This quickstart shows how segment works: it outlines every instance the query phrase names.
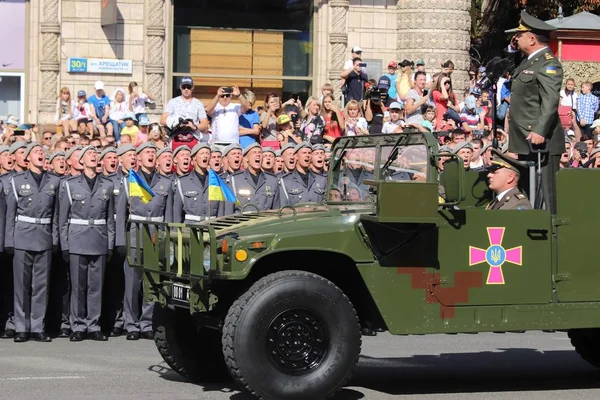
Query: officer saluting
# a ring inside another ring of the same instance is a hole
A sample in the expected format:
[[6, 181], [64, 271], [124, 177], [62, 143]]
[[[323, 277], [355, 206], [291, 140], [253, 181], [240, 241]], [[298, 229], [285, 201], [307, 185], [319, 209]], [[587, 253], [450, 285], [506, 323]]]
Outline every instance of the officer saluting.
[[[119, 195], [116, 213], [116, 228], [117, 232], [116, 243], [119, 254], [125, 255], [126, 235], [130, 234], [131, 246], [133, 250], [132, 257], [137, 257], [136, 249], [141, 249], [143, 244], [137, 242], [137, 227], [136, 222], [172, 222], [172, 199], [173, 191], [171, 178], [155, 172], [157, 147], [150, 142], [146, 142], [137, 147], [137, 162], [140, 167], [138, 173], [142, 179], [144, 179], [155, 195], [146, 205], [137, 197]], [[125, 295], [123, 304], [124, 328], [127, 332], [127, 340], [138, 340], [140, 335], [145, 339], [153, 339], [152, 324], [153, 303], [144, 303], [140, 306], [142, 283], [142, 270], [138, 268], [130, 268], [126, 258], [124, 267], [125, 283]], [[133, 222], [128, 234], [126, 230], [126, 222], [128, 218]], [[150, 231], [151, 236], [157, 230], [153, 226]]]
[[219, 215], [219, 209], [221, 202], [216, 201], [210, 202], [210, 209], [209, 211], [208, 190], [209, 185], [208, 174], [208, 169], [211, 150], [207, 144], [203, 143], [199, 143], [194, 148], [191, 153], [193, 161], [194, 169], [191, 173], [177, 178], [175, 182], [173, 206], [173, 222], [197, 223], [205, 220], [210, 217], [215, 217]]
[[43, 149], [39, 143], [30, 143], [22, 154], [29, 164], [29, 171], [15, 174], [11, 179], [7, 199], [5, 247], [9, 253], [14, 252], [13, 264], [14, 282], [14, 319], [16, 331], [15, 342], [26, 342], [30, 338], [42, 342], [51, 342], [50, 337], [45, 333], [44, 320], [47, 308], [49, 277], [53, 248], [58, 245], [58, 218], [57, 191], [60, 185], [60, 179], [44, 172], [45, 158]]
[[546, 207], [552, 214], [556, 212], [555, 174], [558, 170], [560, 156], [565, 150], [563, 130], [559, 119], [558, 108], [563, 77], [562, 64], [556, 59], [548, 46], [550, 32], [557, 29], [537, 19], [522, 11], [520, 26], [506, 33], [515, 33], [508, 50], [513, 53], [519, 50], [525, 56], [512, 74], [511, 107], [509, 115], [509, 151], [519, 155], [519, 160], [537, 161], [537, 154], [531, 152], [528, 142], [538, 146], [545, 145], [549, 153], [542, 158], [542, 168], [543, 190]]
[[510, 157], [503, 154], [495, 149], [492, 149], [493, 159], [488, 170], [489, 187], [496, 193], [496, 196], [485, 209], [490, 210], [527, 210], [532, 208], [530, 202], [524, 194], [519, 190], [518, 186], [521, 172], [526, 170], [527, 167], [522, 163]]
[[[244, 161], [248, 166], [245, 170], [234, 173], [229, 179], [229, 185], [235, 195], [240, 203], [240, 206], [230, 203], [226, 203], [225, 208], [225, 214], [232, 214], [231, 208], [235, 207], [235, 212], [239, 213], [246, 204], [251, 203], [257, 206], [259, 210], [267, 210], [277, 208], [279, 204], [278, 195], [278, 179], [274, 174], [261, 171], [262, 159], [262, 151], [261, 146], [257, 143], [253, 143], [244, 149], [243, 154]], [[257, 211], [252, 207], [248, 207], [247, 211]]]
[[305, 141], [295, 146], [294, 150], [295, 164], [295, 169], [291, 172], [282, 176], [280, 180], [279, 193], [280, 206], [293, 205], [303, 202], [321, 202], [324, 197], [327, 177], [313, 173], [310, 169], [312, 154], [312, 148], [310, 144]]
[[91, 340], [104, 341], [108, 339], [100, 330], [99, 320], [101, 313], [103, 282], [106, 262], [111, 255], [114, 246], [115, 238], [113, 183], [96, 172], [98, 156], [95, 147], [87, 146], [79, 151], [78, 162], [84, 166], [84, 174], [66, 179], [60, 193], [60, 235], [63, 258], [70, 263], [71, 293], [71, 341], [81, 341], [85, 339], [85, 333]]

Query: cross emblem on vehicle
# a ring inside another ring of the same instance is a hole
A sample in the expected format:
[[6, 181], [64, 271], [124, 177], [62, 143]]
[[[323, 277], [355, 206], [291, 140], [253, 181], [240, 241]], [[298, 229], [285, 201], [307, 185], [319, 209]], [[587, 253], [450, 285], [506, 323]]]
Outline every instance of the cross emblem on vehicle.
[[497, 284], [505, 284], [502, 267], [505, 262], [520, 266], [522, 265], [522, 246], [515, 247], [510, 249], [506, 249], [502, 246], [503, 236], [505, 231], [505, 227], [488, 227], [487, 231], [490, 245], [487, 249], [483, 249], [469, 245], [469, 266], [472, 266], [487, 262], [490, 268], [488, 274], [486, 284], [490, 285]]

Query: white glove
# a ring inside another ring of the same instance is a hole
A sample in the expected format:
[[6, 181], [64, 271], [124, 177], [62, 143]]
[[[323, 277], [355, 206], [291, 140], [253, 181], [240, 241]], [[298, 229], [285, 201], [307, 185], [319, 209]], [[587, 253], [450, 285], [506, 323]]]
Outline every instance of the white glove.
[[179, 117], [173, 116], [168, 116], [166, 122], [167, 126], [171, 129], [173, 129], [179, 125]]

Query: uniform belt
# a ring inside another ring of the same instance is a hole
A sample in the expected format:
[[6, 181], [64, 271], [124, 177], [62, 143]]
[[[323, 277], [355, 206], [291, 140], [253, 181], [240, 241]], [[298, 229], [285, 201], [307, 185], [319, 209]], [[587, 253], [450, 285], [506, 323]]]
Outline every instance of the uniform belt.
[[130, 220], [134, 221], [138, 221], [157, 222], [162, 222], [164, 221], [164, 217], [163, 216], [153, 217], [148, 217], [135, 215], [131, 214], [133, 215], [130, 215]]
[[73, 218], [69, 220], [69, 224], [78, 225], [97, 226], [106, 225], [106, 220], [104, 219], [96, 219], [98, 220], [91, 219], [87, 220], [83, 219], [77, 219]]
[[211, 217], [201, 216], [186, 214], [185, 217], [185, 219], [192, 221], [199, 222], [204, 221], [208, 219], [213, 219], [216, 217]]
[[36, 218], [19, 215], [16, 217], [16, 221], [24, 222], [32, 224], [48, 225], [52, 222], [51, 218]]

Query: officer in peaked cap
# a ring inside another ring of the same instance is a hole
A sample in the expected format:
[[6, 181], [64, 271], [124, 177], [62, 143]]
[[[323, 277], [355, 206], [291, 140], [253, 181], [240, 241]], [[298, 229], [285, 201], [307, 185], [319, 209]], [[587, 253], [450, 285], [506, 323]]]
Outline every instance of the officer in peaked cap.
[[[543, 196], [546, 207], [552, 213], [556, 212], [556, 199], [555, 176], [559, 168], [560, 156], [565, 150], [563, 129], [559, 119], [558, 108], [563, 77], [562, 64], [557, 60], [549, 46], [549, 36], [556, 28], [522, 11], [520, 26], [506, 32], [514, 34], [508, 49], [516, 67], [512, 73], [511, 104], [509, 119], [509, 152], [518, 154], [519, 160], [537, 162], [538, 154], [532, 152], [531, 146], [544, 148], [548, 151], [542, 155], [542, 170]], [[522, 60], [516, 61], [522, 54]]]
[[[260, 145], [256, 142], [247, 146], [243, 151], [244, 160], [248, 167], [242, 171], [238, 171], [231, 176], [228, 184], [239, 201], [240, 205], [229, 203], [225, 203], [225, 215], [229, 214], [233, 211], [237, 213], [241, 212], [244, 206], [249, 203], [256, 205], [259, 210], [267, 210], [279, 207], [278, 192], [278, 178], [273, 174], [269, 172], [263, 172], [261, 168], [262, 164], [262, 155], [263, 151]], [[256, 212], [255, 207], [247, 207], [245, 211]]]
[[[52, 341], [46, 333], [44, 321], [48, 302], [48, 288], [53, 248], [57, 247], [59, 238], [57, 192], [60, 186], [60, 178], [44, 172], [45, 157], [42, 145], [34, 142], [27, 146], [23, 155], [28, 164], [28, 171], [15, 174], [10, 180], [10, 185], [6, 202], [6, 231], [5, 246], [8, 253], [14, 253], [13, 263], [14, 281], [14, 320], [16, 333], [14, 342], [27, 342], [30, 338], [42, 342]], [[24, 277], [30, 277], [30, 281]]]
[[[0, 268], [0, 289], [2, 293], [2, 302], [0, 305], [0, 338], [9, 339], [14, 338], [15, 334], [13, 311], [13, 270], [10, 268]], [[0, 146], [0, 190], [4, 205], [0, 212], [3, 224], [5, 223], [6, 199], [10, 187], [9, 180], [13, 176], [14, 160], [10, 154], [8, 146]], [[12, 265], [12, 256], [1, 251], [0, 258], [0, 265]], [[2, 238], [0, 245], [4, 250], [4, 225], [1, 225], [2, 231], [0, 234]]]
[[174, 182], [173, 215], [173, 222], [179, 223], [183, 222], [187, 223], [196, 224], [209, 218], [213, 218], [223, 214], [222, 202], [216, 201], [209, 201], [208, 196], [209, 181], [208, 176], [209, 164], [211, 151], [209, 146], [205, 143], [198, 143], [192, 150], [192, 155], [194, 170], [187, 175], [178, 177]]
[[280, 206], [293, 205], [306, 202], [314, 202], [318, 203], [322, 201], [324, 197], [327, 180], [325, 176], [319, 175], [314, 173], [310, 170], [310, 166], [312, 157], [312, 147], [308, 142], [303, 142], [296, 145], [293, 150], [295, 161], [295, 169], [280, 178], [279, 193]]
[[69, 261], [71, 284], [71, 341], [81, 341], [87, 338], [103, 342], [108, 338], [101, 332], [99, 321], [101, 313], [103, 287], [106, 263], [111, 256], [115, 240], [115, 211], [113, 191], [114, 186], [112, 181], [97, 173], [98, 156], [95, 147], [87, 146], [81, 149], [77, 157], [84, 170], [82, 174], [65, 179], [60, 192], [60, 201], [59, 224], [61, 248], [65, 262]]
[[519, 190], [518, 186], [520, 175], [526, 169], [526, 165], [492, 148], [493, 159], [488, 170], [489, 187], [497, 194], [490, 204], [485, 208], [489, 210], [523, 210], [532, 209], [531, 204], [525, 195]]
[[[126, 236], [130, 234], [130, 240], [132, 252], [131, 256], [135, 259], [139, 254], [138, 249], [143, 249], [143, 243], [137, 242], [138, 223], [150, 223], [149, 229], [150, 235], [154, 235], [158, 228], [151, 223], [172, 222], [172, 211], [173, 181], [168, 177], [156, 172], [157, 148], [152, 142], [145, 142], [136, 148], [137, 160], [139, 167], [138, 174], [153, 191], [154, 195], [148, 203], [142, 202], [141, 198], [127, 195], [127, 194], [119, 196], [116, 211], [116, 241], [115, 245], [118, 253], [124, 258], [125, 294], [123, 303], [124, 328], [127, 333], [126, 340], [138, 340], [140, 336], [146, 339], [153, 339], [152, 324], [153, 303], [142, 302], [142, 269], [130, 268], [126, 256]], [[133, 222], [127, 230], [126, 223], [128, 219]]]

